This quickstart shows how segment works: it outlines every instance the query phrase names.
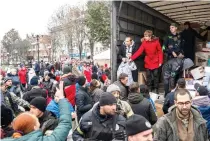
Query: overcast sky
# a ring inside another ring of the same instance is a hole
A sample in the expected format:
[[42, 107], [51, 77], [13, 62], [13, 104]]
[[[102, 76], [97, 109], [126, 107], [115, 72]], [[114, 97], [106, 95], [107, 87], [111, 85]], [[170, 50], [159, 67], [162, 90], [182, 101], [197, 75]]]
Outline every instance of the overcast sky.
[[79, 3], [85, 3], [83, 2], [87, 0], [0, 0], [0, 16], [1, 20], [0, 25], [0, 40], [3, 38], [4, 34], [10, 30], [11, 28], [15, 28], [19, 33], [22, 38], [25, 38], [26, 33], [42, 34], [47, 33], [47, 25], [51, 16], [55, 10], [56, 10], [61, 6], [65, 4], [75, 5]]

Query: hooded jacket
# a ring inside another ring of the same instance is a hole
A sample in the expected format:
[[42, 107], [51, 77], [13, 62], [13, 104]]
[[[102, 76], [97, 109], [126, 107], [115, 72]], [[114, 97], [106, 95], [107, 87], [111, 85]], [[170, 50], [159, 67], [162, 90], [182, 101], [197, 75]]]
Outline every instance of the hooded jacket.
[[27, 72], [26, 68], [21, 68], [23, 69], [19, 70], [18, 74], [21, 84], [26, 84], [27, 82]]
[[146, 55], [144, 60], [145, 64], [145, 68], [151, 70], [156, 69], [160, 67], [158, 66], [163, 64], [163, 54], [162, 49], [160, 45], [159, 40], [158, 38], [152, 38], [152, 40], [150, 41], [146, 41], [144, 40], [139, 48], [136, 53], [131, 56], [131, 60], [135, 60], [138, 56], [139, 57], [144, 51]]
[[[154, 141], [179, 141], [178, 132], [177, 133], [176, 115], [176, 106], [172, 106], [169, 110], [169, 113], [165, 115], [158, 119], [157, 123], [155, 125], [155, 132]], [[193, 106], [191, 107], [191, 111], [193, 115], [194, 125], [193, 124], [194, 129], [194, 133], [195, 133], [194, 137], [194, 141], [208, 141], [208, 130], [207, 132], [206, 122], [202, 117], [198, 110], [198, 109]]]
[[210, 98], [207, 96], [199, 96], [195, 97], [192, 101], [194, 106], [195, 104], [201, 113], [203, 117], [207, 122], [207, 126], [209, 135], [210, 137]]
[[152, 125], [156, 123], [157, 119], [157, 117], [150, 102], [149, 103], [148, 99], [144, 98], [142, 94], [136, 93], [130, 93], [128, 99], [129, 102], [134, 113], [135, 114], [137, 114], [145, 117]]
[[91, 93], [91, 95], [93, 103], [94, 104], [98, 102], [102, 93], [103, 93], [103, 90], [99, 89], [100, 88], [95, 88]]
[[4, 141], [62, 141], [66, 140], [67, 137], [71, 128], [71, 114], [69, 110], [69, 108], [68, 101], [65, 99], [61, 99], [58, 104], [59, 104], [59, 108], [60, 112], [61, 115], [59, 119], [59, 123], [57, 127], [54, 130], [51, 135], [47, 136], [44, 136], [40, 129], [32, 132], [17, 139], [18, 138], [8, 138], [1, 140]]

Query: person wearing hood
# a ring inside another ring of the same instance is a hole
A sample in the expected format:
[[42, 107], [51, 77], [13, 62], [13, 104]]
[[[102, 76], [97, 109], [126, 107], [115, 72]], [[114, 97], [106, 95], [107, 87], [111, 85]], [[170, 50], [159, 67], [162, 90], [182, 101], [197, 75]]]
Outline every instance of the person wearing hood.
[[49, 71], [45, 71], [44, 74], [43, 82], [40, 84], [42, 85], [45, 90], [46, 88], [49, 97], [53, 97], [55, 93], [55, 86], [52, 79], [51, 80]]
[[206, 124], [206, 121], [202, 116], [199, 111], [196, 107], [192, 106], [192, 99], [191, 95], [189, 91], [185, 89], [179, 89], [175, 91], [174, 100], [175, 98], [175, 105], [171, 107], [170, 106], [169, 113], [165, 115], [158, 119], [157, 123], [155, 124], [154, 131], [154, 141], [208, 141], [208, 132]]
[[[118, 65], [116, 66], [119, 66], [123, 60], [123, 63], [127, 57], [128, 58], [134, 54], [139, 48], [139, 47], [135, 45], [135, 43], [132, 39], [131, 37], [126, 37], [124, 42], [123, 43], [121, 47], [119, 47], [119, 50], [117, 56], [117, 63]], [[133, 79], [134, 82], [138, 82], [138, 70], [141, 70], [143, 68], [142, 59], [143, 59], [141, 55], [140, 57], [139, 57], [134, 61], [136, 65], [139, 68], [137, 69], [132, 71], [132, 75]]]
[[196, 83], [194, 86], [194, 87], [196, 90], [196, 97], [192, 99], [192, 104], [196, 106], [197, 106], [197, 107], [201, 113], [203, 117], [207, 122], [207, 126], [209, 135], [210, 138], [210, 97], [209, 92], [206, 87], [199, 85], [201, 84]]
[[193, 65], [194, 67], [194, 63], [188, 58], [184, 58], [183, 53], [181, 52], [177, 52], [177, 57], [169, 60], [169, 61], [165, 63], [163, 67], [163, 72], [162, 70], [163, 74], [164, 82], [165, 98], [166, 96], [170, 91], [171, 90], [170, 85], [173, 89], [174, 88], [177, 82], [177, 81], [181, 76], [183, 71], [192, 67]]
[[21, 111], [18, 106], [20, 106], [26, 109], [27, 110], [28, 110], [30, 105], [29, 104], [28, 102], [22, 99], [17, 96], [12, 92], [9, 92], [8, 90], [10, 86], [11, 88], [12, 83], [12, 79], [7, 77], [4, 77], [6, 78], [2, 81], [0, 94], [1, 94], [1, 104], [4, 104], [5, 105], [12, 110], [14, 116], [19, 114]]
[[77, 113], [78, 121], [80, 121], [80, 119], [82, 116], [83, 115], [91, 109], [93, 105], [92, 104], [92, 99], [88, 92], [86, 85], [86, 81], [87, 81], [85, 77], [83, 76], [82, 76], [78, 78], [79, 90], [77, 94], [76, 95], [76, 99]]
[[11, 73], [9, 73], [6, 75], [12, 79], [12, 87], [8, 90], [11, 92], [12, 92], [18, 96], [21, 97], [21, 93], [20, 90], [21, 92], [20, 86], [20, 82], [19, 78], [17, 74], [17, 70], [15, 69], [11, 69]]
[[130, 105], [129, 106], [128, 102], [121, 100], [120, 99], [120, 92], [121, 92], [119, 87], [117, 85], [113, 84], [109, 85], [106, 91], [112, 94], [117, 100], [117, 113], [118, 113], [126, 118], [129, 118], [132, 114], [133, 116], [133, 112]]
[[38, 76], [34, 76], [31, 80], [30, 82], [31, 90], [30, 90], [25, 93], [24, 92], [23, 99], [30, 103], [34, 98], [38, 97], [42, 97], [46, 99], [47, 97], [47, 95], [46, 90], [42, 89], [39, 85], [39, 78]]
[[136, 53], [131, 56], [130, 61], [133, 61], [138, 57], [144, 52], [145, 52], [145, 60], [144, 60], [146, 71], [147, 81], [147, 85], [152, 92], [153, 88], [152, 86], [154, 86], [155, 92], [156, 93], [158, 94], [159, 92], [159, 68], [163, 63], [163, 53], [160, 45], [159, 40], [158, 38], [154, 37], [153, 32], [150, 30], [146, 30], [144, 33], [144, 38], [142, 39], [142, 43], [140, 47]]
[[135, 114], [140, 115], [144, 117], [153, 125], [156, 123], [157, 119], [157, 117], [150, 102], [149, 103], [148, 99], [144, 98], [145, 97], [141, 94], [140, 93], [140, 88], [138, 84], [138, 83], [135, 82], [131, 84], [129, 88], [130, 90], [130, 92], [128, 98], [129, 103], [134, 113]]
[[99, 101], [100, 97], [103, 92], [104, 91], [100, 89], [101, 84], [100, 83], [98, 80], [94, 79], [93, 78], [90, 84], [90, 92], [92, 99], [93, 104], [97, 103]]

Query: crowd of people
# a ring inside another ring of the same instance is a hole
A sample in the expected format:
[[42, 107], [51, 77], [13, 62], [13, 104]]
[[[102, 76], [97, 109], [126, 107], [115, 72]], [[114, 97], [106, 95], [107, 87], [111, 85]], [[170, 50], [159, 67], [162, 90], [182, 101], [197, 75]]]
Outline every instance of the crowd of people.
[[[146, 30], [139, 49], [133, 48], [134, 43], [130, 37], [126, 38], [124, 43], [118, 53], [118, 59], [121, 59], [119, 66], [117, 77], [117, 81], [111, 83], [111, 69], [105, 64], [100, 66], [90, 62], [83, 62], [73, 59], [64, 61], [63, 65], [58, 64], [46, 64], [41, 61], [28, 68], [24, 64], [20, 64], [17, 68], [13, 68], [6, 72], [1, 69], [1, 139], [4, 141], [11, 141], [15, 140], [24, 141], [63, 141], [67, 140], [80, 141], [109, 141], [113, 140], [130, 141], [208, 141], [210, 130], [210, 94], [206, 87], [196, 83], [195, 88], [197, 93], [195, 98], [192, 98], [190, 93], [186, 88], [186, 80], [180, 76], [182, 71], [190, 68], [194, 65], [192, 61], [184, 58], [184, 53], [177, 42], [167, 45], [164, 42], [165, 50], [169, 53], [167, 62], [163, 64], [163, 51], [158, 39], [153, 35], [152, 31]], [[165, 98], [163, 106], [164, 115], [158, 118], [155, 102], [150, 97], [150, 92], [154, 89], [156, 93], [159, 93], [159, 68], [163, 65], [162, 71], [164, 79]], [[136, 59], [145, 51], [145, 67], [147, 71], [147, 84], [138, 85], [138, 73]], [[127, 64], [128, 68], [123, 70], [121, 64]], [[172, 24], [170, 29], [175, 29], [176, 25]], [[176, 43], [176, 46], [171, 45]]]

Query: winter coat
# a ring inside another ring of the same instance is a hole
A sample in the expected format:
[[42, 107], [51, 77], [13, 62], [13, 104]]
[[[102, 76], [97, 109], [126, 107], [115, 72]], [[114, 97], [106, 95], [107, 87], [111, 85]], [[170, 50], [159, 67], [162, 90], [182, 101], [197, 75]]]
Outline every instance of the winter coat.
[[129, 102], [134, 113], [135, 114], [136, 114], [140, 115], [144, 117], [153, 125], [156, 123], [157, 119], [157, 117], [150, 102], [149, 103], [148, 99], [144, 98], [142, 94], [136, 93], [130, 93], [128, 99]]
[[59, 121], [51, 112], [46, 110], [42, 116], [42, 117], [39, 118], [40, 128], [44, 134], [46, 131], [51, 131], [55, 129], [57, 126]]
[[23, 98], [24, 100], [29, 102], [30, 103], [32, 99], [36, 98], [37, 97], [42, 97], [46, 99], [47, 97], [47, 95], [46, 90], [43, 89], [38, 86], [33, 86], [31, 90], [26, 92], [23, 96]]
[[[165, 115], [158, 119], [157, 123], [155, 124], [155, 128], [154, 141], [179, 141], [179, 137], [178, 136], [176, 120], [177, 119], [176, 114], [176, 106], [172, 106], [169, 110], [169, 113]], [[194, 130], [194, 141], [208, 141], [208, 130], [207, 132], [206, 122], [202, 117], [197, 108], [196, 108], [192, 106], [191, 109], [191, 111], [193, 115], [193, 120], [194, 126], [193, 124]]]
[[90, 95], [88, 94], [86, 89], [82, 87], [80, 87], [78, 92], [76, 96], [76, 100], [77, 112], [78, 121], [79, 121], [83, 114], [84, 114], [92, 108], [92, 100]]
[[94, 104], [99, 101], [100, 97], [103, 92], [104, 91], [98, 88], [95, 88], [91, 93], [92, 100], [93, 104]]
[[1, 97], [1, 104], [5, 104], [4, 105], [12, 110], [14, 115], [18, 115], [21, 111], [19, 110], [18, 106], [21, 106], [25, 108], [29, 108], [30, 106], [28, 102], [15, 95], [14, 93], [6, 91], [7, 92], [4, 92], [0, 91]]
[[118, 113], [126, 118], [128, 118], [132, 115], [134, 114], [132, 109], [130, 105], [129, 106], [128, 102], [118, 99], [117, 102], [117, 113]]
[[207, 96], [196, 96], [192, 101], [193, 105], [197, 106], [197, 107], [201, 113], [203, 117], [207, 122], [207, 126], [209, 135], [210, 137], [210, 98]]
[[[47, 105], [46, 110], [51, 112], [52, 113], [58, 118], [60, 117], [60, 114], [59, 107], [58, 103], [55, 102], [55, 100], [53, 100]], [[70, 108], [69, 109], [71, 113], [75, 111], [74, 110], [70, 102], [69, 104]]]
[[144, 60], [145, 64], [145, 68], [152, 70], [158, 68], [159, 68], [160, 63], [161, 64], [163, 64], [163, 54], [162, 49], [160, 45], [159, 41], [157, 38], [153, 39], [151, 40], [153, 41], [143, 41], [140, 47], [137, 52], [133, 55], [132, 54], [131, 60], [135, 60], [138, 56], [139, 57], [144, 51], [146, 55]]
[[[113, 132], [114, 134], [116, 130], [119, 131], [124, 131], [125, 127], [125, 119], [123, 116], [115, 114], [117, 115], [113, 116], [104, 116], [100, 115], [100, 111], [99, 113], [100, 107], [98, 103], [97, 105], [92, 108], [91, 110], [84, 114], [80, 121], [79, 126], [73, 133], [73, 141], [77, 141], [87, 139], [100, 141], [99, 140], [107, 141], [111, 141], [113, 138]], [[114, 131], [112, 130], [115, 129]]]
[[30, 80], [35, 76], [36, 76], [35, 72], [33, 68], [31, 68], [28, 73], [28, 82], [30, 85]]
[[91, 70], [84, 70], [84, 72], [83, 72], [87, 80], [87, 82], [91, 82], [91, 78], [92, 80], [91, 76], [92, 74]]
[[164, 101], [163, 108], [162, 107], [164, 114], [166, 114], [168, 113], [168, 109], [172, 106], [174, 105], [174, 92], [170, 92], [169, 95], [168, 93]]
[[35, 67], [34, 68], [35, 72], [39, 72], [40, 71], [40, 67], [39, 63], [35, 63]]
[[69, 105], [67, 100], [65, 99], [61, 99], [58, 104], [59, 104], [59, 108], [61, 115], [60, 117], [58, 126], [56, 127], [50, 136], [44, 136], [41, 130], [37, 130], [25, 135], [20, 138], [16, 139], [12, 138], [8, 138], [1, 140], [4, 141], [65, 141], [69, 133], [69, 131], [71, 128], [71, 114], [69, 110]]
[[50, 97], [54, 96], [56, 90], [55, 86], [53, 82], [53, 80], [49, 79], [51, 80], [45, 81], [44, 81], [41, 83], [44, 89], [46, 89], [48, 93], [49, 98]]
[[128, 97], [128, 88], [125, 86], [119, 81], [115, 81], [113, 84], [117, 85], [120, 89], [121, 90], [120, 95], [120, 99], [126, 101]]
[[19, 85], [20, 83], [20, 81], [18, 75], [13, 75], [9, 73], [10, 74], [6, 75], [12, 79], [12, 85], [15, 86]]
[[27, 70], [26, 69], [22, 69], [20, 70], [19, 70], [18, 74], [20, 82], [22, 83], [20, 84], [26, 84], [27, 82], [27, 76], [26, 78], [27, 74]]
[[119, 67], [117, 72], [117, 76], [118, 78], [120, 74], [123, 73], [124, 73], [128, 75], [128, 81], [127, 86], [131, 86], [129, 85], [133, 83], [132, 71], [137, 69], [137, 68], [134, 62], [122, 62]]

